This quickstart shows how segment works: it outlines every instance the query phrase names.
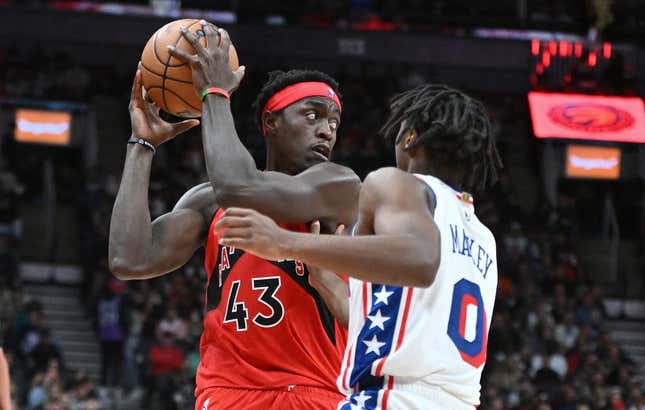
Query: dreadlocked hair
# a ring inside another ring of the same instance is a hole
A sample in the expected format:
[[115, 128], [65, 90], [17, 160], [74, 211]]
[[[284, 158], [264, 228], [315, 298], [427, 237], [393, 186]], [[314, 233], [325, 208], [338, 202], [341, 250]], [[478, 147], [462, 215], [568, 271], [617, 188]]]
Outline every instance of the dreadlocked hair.
[[[380, 132], [387, 139], [394, 140], [397, 145], [404, 132], [413, 129], [417, 132], [417, 137], [405, 150], [423, 146], [432, 152], [432, 158], [438, 165], [450, 168], [465, 167], [465, 174], [461, 183], [466, 190], [483, 189], [496, 181], [499, 169], [502, 165], [491, 129], [491, 125], [488, 113], [482, 103], [457, 90], [444, 85], [423, 85], [401, 93], [393, 97], [390, 102], [390, 114]], [[402, 121], [406, 121], [406, 127], [396, 140]]]
[[322, 72], [314, 70], [309, 70], [293, 69], [285, 72], [280, 70], [272, 71], [268, 73], [268, 79], [257, 96], [253, 106], [256, 124], [261, 130], [262, 126], [262, 111], [268, 100], [279, 91], [291, 85], [302, 82], [323, 82], [330, 86], [340, 99], [341, 95], [338, 91], [339, 86], [338, 82], [328, 75]]

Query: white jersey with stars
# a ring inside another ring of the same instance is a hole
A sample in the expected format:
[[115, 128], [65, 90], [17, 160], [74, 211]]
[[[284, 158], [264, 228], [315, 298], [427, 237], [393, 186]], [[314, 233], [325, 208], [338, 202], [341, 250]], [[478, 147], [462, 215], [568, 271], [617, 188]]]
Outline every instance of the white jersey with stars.
[[441, 261], [433, 284], [427, 288], [389, 286], [350, 279], [349, 339], [337, 385], [347, 396], [347, 400], [339, 405], [339, 409], [472, 409], [479, 404], [481, 374], [485, 363], [488, 334], [494, 305], [497, 283], [496, 242], [490, 230], [480, 222], [475, 214], [472, 196], [455, 190], [433, 176], [415, 175], [427, 184], [435, 198], [434, 220], [440, 232], [441, 242]]

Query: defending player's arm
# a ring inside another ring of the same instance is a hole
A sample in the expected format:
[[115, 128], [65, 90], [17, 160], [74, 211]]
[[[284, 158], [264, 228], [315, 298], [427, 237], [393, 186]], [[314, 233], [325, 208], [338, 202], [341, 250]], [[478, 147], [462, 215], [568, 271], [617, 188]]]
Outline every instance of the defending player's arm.
[[[148, 200], [148, 191], [153, 152], [150, 148], [137, 143], [128, 145], [123, 174], [111, 217], [109, 244], [109, 261], [111, 271], [121, 279], [144, 279], [158, 276], [173, 270], [185, 263], [202, 243], [207, 227], [207, 223], [199, 210], [214, 202], [211, 186], [199, 186], [186, 193], [172, 212], [162, 216], [151, 222]], [[198, 120], [188, 120], [174, 124], [167, 123], [158, 116], [158, 108], [144, 100], [140, 73], [138, 69], [134, 81], [129, 109], [131, 118], [133, 135], [142, 138], [157, 147], [164, 142], [198, 124]]]
[[7, 360], [2, 347], [0, 347], [0, 410], [11, 410], [11, 406], [10, 385], [11, 387], [10, 379], [9, 368]]
[[360, 200], [359, 233], [368, 235], [349, 237], [322, 235], [317, 236], [301, 233], [289, 232], [280, 228], [270, 219], [253, 211], [235, 208], [227, 211], [216, 227], [223, 230], [221, 237], [222, 244], [238, 247], [267, 258], [292, 258], [333, 271], [342, 272], [362, 280], [385, 284], [426, 287], [432, 284], [440, 261], [440, 233], [433, 219], [432, 209], [434, 204], [427, 190], [414, 176], [392, 168], [386, 168], [371, 173], [366, 179], [361, 190]]
[[[349, 198], [356, 198], [361, 182], [351, 169], [329, 162], [318, 164], [295, 176], [277, 172], [264, 172], [257, 169], [255, 162], [238, 137], [228, 99], [216, 94], [210, 94], [205, 98], [202, 113], [202, 132], [207, 172], [211, 181], [218, 181], [213, 187], [218, 204], [225, 208], [232, 206], [252, 208], [283, 222], [307, 222], [316, 218], [320, 219], [329, 218], [345, 224], [352, 224], [356, 210], [347, 205]], [[196, 90], [215, 85], [232, 93], [238, 86], [244, 74], [244, 66], [233, 72], [229, 69], [228, 50], [231, 43], [227, 32], [222, 29], [216, 32], [212, 25], [206, 24], [202, 27], [210, 45], [207, 50], [200, 44], [194, 34], [184, 31], [183, 35], [199, 53], [194, 57], [178, 49], [170, 48], [169, 52], [174, 56], [190, 63], [193, 71], [193, 82]], [[221, 42], [217, 42], [217, 35], [221, 35]], [[343, 215], [338, 215], [340, 209]]]

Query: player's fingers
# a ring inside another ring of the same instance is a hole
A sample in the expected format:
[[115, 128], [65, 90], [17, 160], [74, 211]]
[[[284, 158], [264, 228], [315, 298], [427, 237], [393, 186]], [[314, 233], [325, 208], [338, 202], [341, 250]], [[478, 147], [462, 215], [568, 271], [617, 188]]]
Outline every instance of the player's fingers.
[[131, 103], [136, 102], [143, 100], [142, 95], [142, 81], [141, 76], [142, 76], [140, 68], [140, 62], [134, 77], [133, 82], [131, 93]]
[[336, 229], [334, 234], [337, 235], [342, 235], [343, 232], [345, 228], [345, 225], [343, 224], [339, 224]]
[[237, 70], [235, 71], [234, 72], [235, 77], [236, 76], [238, 80], [238, 84], [241, 82], [244, 77], [245, 73], [245, 66], [239, 66]]
[[223, 216], [249, 216], [253, 214], [254, 212], [253, 210], [246, 208], [234, 207], [230, 207], [225, 210]]
[[232, 247], [245, 250], [247, 245], [248, 245], [248, 241], [244, 239], [234, 238], [220, 238], [219, 243], [219, 245]]
[[183, 37], [192, 45], [196, 52], [200, 55], [205, 56], [206, 52], [204, 47], [199, 41], [199, 36], [196, 34], [190, 31], [183, 26], [180, 30]]
[[229, 35], [227, 31], [219, 27], [218, 32], [220, 34], [221, 38], [219, 45], [219, 47], [223, 49], [224, 50], [228, 50], [231, 44], [231, 41]]
[[247, 227], [251, 225], [251, 221], [246, 217], [232, 216], [222, 216], [215, 226], [215, 230], [218, 231], [229, 228], [240, 227]]
[[220, 239], [250, 239], [252, 235], [252, 230], [246, 227], [239, 227], [237, 228], [229, 228], [223, 231], [220, 235]]
[[212, 44], [216, 45], [217, 43], [217, 38], [219, 34], [217, 30], [217, 26], [205, 20], [200, 20], [200, 24], [202, 25], [202, 29], [207, 40], [208, 45]]
[[175, 130], [177, 135], [187, 131], [192, 128], [198, 125], [199, 125], [200, 121], [197, 119], [188, 119], [175, 124], [174, 125]]
[[186, 51], [179, 49], [174, 46], [170, 45], [167, 46], [170, 55], [181, 60], [182, 61], [190, 63], [193, 63], [197, 61], [197, 56], [188, 54]]
[[311, 223], [309, 232], [312, 234], [318, 235], [320, 232], [320, 222], [317, 220]]

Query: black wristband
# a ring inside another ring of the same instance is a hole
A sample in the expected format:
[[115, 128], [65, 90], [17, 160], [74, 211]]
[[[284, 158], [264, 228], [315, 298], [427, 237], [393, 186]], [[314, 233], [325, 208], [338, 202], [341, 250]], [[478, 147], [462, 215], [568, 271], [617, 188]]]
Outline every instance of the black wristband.
[[129, 145], [131, 143], [137, 143], [142, 145], [150, 149], [153, 153], [154, 154], [156, 153], [156, 149], [154, 145], [148, 141], [144, 139], [139, 137], [131, 136], [128, 141]]

